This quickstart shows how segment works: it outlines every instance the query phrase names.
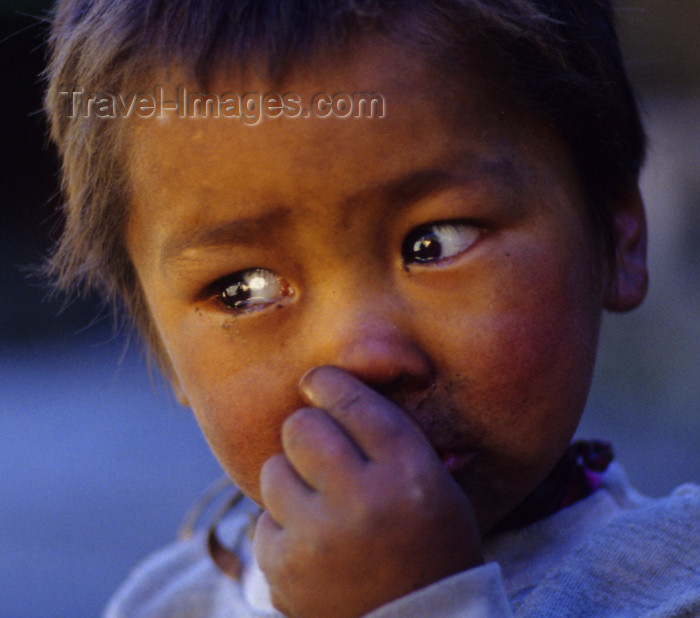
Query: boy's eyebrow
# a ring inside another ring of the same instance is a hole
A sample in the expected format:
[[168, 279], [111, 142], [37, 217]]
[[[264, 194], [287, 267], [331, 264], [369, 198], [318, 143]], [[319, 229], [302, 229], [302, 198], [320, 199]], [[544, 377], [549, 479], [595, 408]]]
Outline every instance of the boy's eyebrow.
[[383, 189], [387, 202], [394, 204], [405, 204], [415, 202], [441, 188], [455, 181], [454, 175], [440, 168], [429, 168], [415, 171], [409, 175], [400, 179], [387, 184]]
[[456, 164], [417, 170], [407, 176], [387, 184], [385, 189], [388, 200], [399, 204], [417, 201], [446, 186], [468, 182], [480, 179], [496, 180], [502, 183], [518, 186], [522, 178], [522, 172], [514, 162], [507, 158], [501, 158], [494, 160], [489, 160], [479, 156], [472, 156], [466, 155]]
[[280, 206], [276, 206], [260, 215], [240, 218], [233, 221], [228, 221], [197, 233], [187, 231], [174, 234], [164, 240], [162, 247], [160, 261], [162, 266], [179, 258], [188, 250], [206, 247], [213, 247], [232, 244], [250, 244], [252, 240], [271, 233], [285, 225], [291, 212], [291, 208]]
[[[381, 193], [387, 202], [398, 207], [418, 201], [443, 188], [482, 178], [499, 181], [498, 188], [516, 190], [522, 179], [522, 171], [517, 164], [507, 158], [488, 160], [481, 156], [461, 156], [459, 165], [415, 170], [403, 177], [372, 187], [349, 199], [345, 206], [350, 213], [354, 201], [366, 197], [366, 193]], [[165, 239], [162, 245], [160, 261], [162, 267], [179, 258], [188, 250], [227, 245], [244, 245], [259, 241], [261, 237], [269, 236], [287, 224], [292, 213], [292, 208], [279, 205], [259, 215], [228, 221], [197, 233], [189, 231], [178, 232]]]

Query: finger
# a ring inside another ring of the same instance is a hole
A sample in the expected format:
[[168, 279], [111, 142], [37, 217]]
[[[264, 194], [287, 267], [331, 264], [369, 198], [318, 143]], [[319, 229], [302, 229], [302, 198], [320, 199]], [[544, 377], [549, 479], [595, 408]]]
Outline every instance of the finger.
[[259, 567], [264, 573], [268, 573], [275, 566], [279, 551], [279, 546], [282, 540], [283, 531], [267, 511], [263, 511], [256, 522], [253, 540], [253, 550]]
[[253, 551], [257, 565], [264, 574], [269, 586], [270, 597], [275, 607], [286, 616], [292, 616], [292, 611], [288, 610], [284, 592], [284, 588], [287, 572], [285, 568], [286, 560], [290, 558], [288, 540], [284, 530], [280, 529], [266, 510], [259, 517], [256, 523], [253, 539]]
[[367, 458], [340, 424], [325, 411], [317, 408], [303, 408], [296, 411], [285, 420], [282, 429], [282, 443], [286, 455], [297, 474], [312, 488], [323, 493], [331, 487], [347, 482], [352, 476], [361, 472]]
[[407, 449], [423, 448], [429, 445], [427, 439], [418, 427], [403, 410], [348, 373], [336, 367], [325, 366], [312, 369], [303, 376], [300, 382], [300, 392], [311, 404], [327, 411], [347, 432], [369, 459], [377, 461], [394, 455]]
[[285, 455], [279, 454], [269, 458], [263, 465], [260, 472], [260, 489], [263, 505], [277, 524], [281, 527], [285, 527], [285, 523], [303, 515], [315, 493], [296, 472]]

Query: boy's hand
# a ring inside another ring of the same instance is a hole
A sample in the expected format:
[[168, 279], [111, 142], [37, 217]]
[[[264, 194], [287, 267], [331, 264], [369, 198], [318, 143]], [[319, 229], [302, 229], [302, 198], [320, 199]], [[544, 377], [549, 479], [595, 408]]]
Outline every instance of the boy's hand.
[[305, 398], [317, 408], [301, 408], [286, 420], [281, 431], [284, 453], [270, 458], [261, 469], [261, 495], [266, 510], [258, 521], [254, 542], [257, 559], [269, 582], [274, 605], [287, 616], [308, 618], [332, 616], [338, 618], [359, 616], [394, 599], [446, 577], [482, 563], [479, 535], [469, 500], [445, 468], [428, 441], [406, 413], [355, 378], [338, 368], [322, 367], [308, 373], [300, 385]]

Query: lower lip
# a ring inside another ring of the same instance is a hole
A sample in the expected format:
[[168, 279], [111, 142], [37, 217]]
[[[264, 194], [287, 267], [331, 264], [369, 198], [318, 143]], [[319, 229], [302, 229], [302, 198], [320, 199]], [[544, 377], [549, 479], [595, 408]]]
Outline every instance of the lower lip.
[[455, 474], [463, 470], [475, 457], [475, 453], [471, 452], [465, 453], [452, 453], [448, 452], [440, 455], [440, 459], [445, 467], [451, 474]]

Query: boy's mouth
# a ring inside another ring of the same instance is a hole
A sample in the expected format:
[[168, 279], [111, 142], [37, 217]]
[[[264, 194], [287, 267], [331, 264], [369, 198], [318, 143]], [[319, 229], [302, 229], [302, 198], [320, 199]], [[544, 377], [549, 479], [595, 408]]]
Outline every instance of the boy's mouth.
[[476, 454], [475, 452], [459, 452], [438, 450], [437, 453], [446, 469], [453, 475], [457, 474], [467, 467], [469, 463], [473, 460]]

